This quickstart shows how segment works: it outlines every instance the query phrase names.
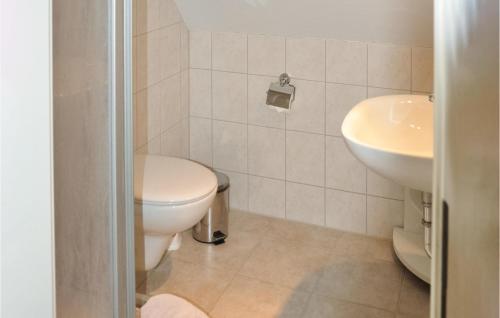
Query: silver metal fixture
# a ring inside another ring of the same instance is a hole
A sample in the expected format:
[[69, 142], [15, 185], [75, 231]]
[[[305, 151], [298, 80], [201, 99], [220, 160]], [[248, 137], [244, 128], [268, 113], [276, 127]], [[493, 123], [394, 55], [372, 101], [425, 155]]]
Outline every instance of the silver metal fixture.
[[229, 189], [230, 185], [229, 178], [224, 174], [215, 171], [218, 183], [217, 193], [215, 198], [207, 212], [207, 213], [199, 223], [193, 227], [192, 234], [195, 240], [205, 243], [212, 243], [216, 245], [224, 243], [228, 235], [229, 196]]
[[271, 83], [267, 94], [266, 104], [272, 106], [282, 108], [285, 110], [289, 110], [291, 107], [291, 105], [295, 98], [295, 86], [290, 84], [291, 77], [286, 73], [282, 73], [279, 77], [279, 82]]
[[432, 224], [432, 194], [428, 192], [422, 192], [422, 201], [423, 213], [422, 224], [424, 227], [424, 247], [425, 251], [430, 258], [431, 256], [432, 232], [431, 228]]

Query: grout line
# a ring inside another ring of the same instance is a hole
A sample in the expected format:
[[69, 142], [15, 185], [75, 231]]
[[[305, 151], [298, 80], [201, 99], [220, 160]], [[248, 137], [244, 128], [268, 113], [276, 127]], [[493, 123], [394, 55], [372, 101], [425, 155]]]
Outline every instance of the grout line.
[[[211, 68], [210, 73], [210, 114], [211, 134], [210, 138], [211, 150], [211, 166], [213, 169], [214, 165], [214, 159], [215, 155], [214, 144], [214, 130], [213, 109], [213, 71]], [[211, 41], [210, 50], [210, 66], [212, 69], [213, 65], [213, 32], [211, 32], [210, 35], [210, 43]]]
[[368, 172], [365, 166], [365, 188], [366, 192], [365, 197], [365, 221], [366, 219], [365, 226], [365, 233], [368, 233], [368, 193]]
[[400, 289], [399, 287], [398, 298], [396, 304], [396, 311], [394, 312], [399, 313], [400, 311], [400, 303], [401, 297], [403, 286], [404, 281], [405, 277], [405, 272], [403, 271], [402, 270], [401, 274]]
[[347, 193], [382, 199], [390, 200], [400, 202], [404, 202], [404, 199], [399, 199], [393, 198], [372, 194], [356, 192], [343, 189], [325, 186], [326, 187], [301, 182], [292, 180], [282, 179], [274, 177], [265, 176], [251, 173], [238, 171], [225, 168], [221, 167], [212, 167], [217, 170], [222, 170], [226, 171], [230, 173], [234, 173], [242, 175], [246, 175], [251, 177], [255, 177], [272, 180], [277, 181], [292, 183], [300, 185], [308, 186], [320, 189], [331, 190]]
[[[365, 169], [365, 192], [366, 192], [364, 196], [365, 202], [365, 231], [364, 229], [365, 234], [368, 234], [368, 194], [367, 196], [368, 188], [368, 172], [366, 168]], [[366, 98], [369, 98], [369, 61], [369, 45], [367, 42], [366, 47]]]
[[[284, 199], [285, 206], [284, 209], [285, 219], [288, 219], [287, 198], [288, 191], [287, 182], [288, 178], [287, 173], [287, 144], [288, 138], [287, 129], [288, 113], [284, 113], [284, 125], [285, 143], [284, 148], [285, 146], [284, 152], [285, 150], [284, 163], [284, 173], [285, 171], [284, 180], [285, 178], [284, 183], [285, 188]], [[288, 39], [286, 38], [284, 39], [285, 43], [285, 48], [284, 46], [285, 54], [285, 73], [289, 74], [288, 73], [287, 64], [287, 47]]]
[[138, 94], [150, 88], [159, 84], [164, 81], [172, 78], [175, 76], [181, 76], [182, 70], [181, 70], [177, 72], [163, 78], [162, 78], [159, 80], [147, 85], [144, 87], [136, 90], [133, 94]]
[[146, 35], [149, 33], [156, 31], [163, 30], [161, 29], [169, 28], [177, 24], [181, 24], [180, 25], [184, 22], [181, 20], [180, 21], [174, 22], [170, 24], [162, 26], [149, 30], [145, 31], [145, 32], [133, 34], [132, 37], [134, 38]]
[[[247, 134], [246, 157], [247, 161], [246, 168], [247, 173], [248, 173], [249, 169], [249, 125], [248, 121], [249, 115], [248, 117], [249, 112], [248, 108], [249, 102], [249, 77], [247, 73], [246, 78], [246, 85], [247, 89], [246, 94], [246, 122]], [[247, 174], [246, 182], [246, 192], [247, 209], [249, 209], [250, 205], [250, 179]], [[247, 72], [248, 74], [248, 70], [249, 62], [248, 64], [249, 56], [249, 48], [248, 33], [246, 36], [247, 45], [246, 46], [247, 53], [246, 51], [246, 66]]]
[[323, 225], [326, 226], [327, 210], [327, 200], [326, 181], [327, 159], [326, 161], [327, 154], [326, 156], [327, 150], [327, 140], [326, 135], [327, 129], [327, 125], [326, 121], [327, 117], [327, 95], [326, 91], [327, 89], [326, 85], [327, 73], [327, 42], [325, 39], [324, 43], [325, 69], [325, 76], [324, 105], [324, 133], [325, 137], [323, 139], [324, 147], [324, 151], [323, 156], [324, 154], [323, 171], [323, 184], [324, 188], [323, 192]]
[[414, 87], [413, 78], [413, 49], [414, 48], [410, 47], [410, 90], [413, 94]]
[[[386, 87], [371, 85], [363, 85], [348, 83], [333, 81], [322, 81], [309, 79], [297, 77], [293, 77], [293, 80], [296, 80], [308, 82], [328, 84], [333, 84], [347, 86], [352, 86], [359, 87], [380, 89], [393, 90], [405, 92], [412, 92], [412, 89], [402, 88]], [[215, 72], [227, 73], [240, 74], [244, 74], [252, 76], [264, 77], [269, 78], [274, 78], [274, 76], [266, 74], [248, 73], [239, 72], [231, 71], [216, 69], [211, 69], [195, 67], [194, 66], [193, 70], [211, 70]], [[429, 92], [424, 92], [418, 91], [421, 93], [431, 93]], [[368, 74], [368, 69], [366, 73]], [[365, 81], [368, 82], [368, 79]]]

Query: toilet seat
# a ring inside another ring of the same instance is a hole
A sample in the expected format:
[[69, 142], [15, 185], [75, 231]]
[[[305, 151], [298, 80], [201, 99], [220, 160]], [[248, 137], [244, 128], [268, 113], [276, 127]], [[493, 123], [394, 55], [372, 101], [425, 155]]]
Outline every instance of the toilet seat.
[[207, 168], [197, 163], [185, 159], [154, 155], [136, 155], [134, 158], [134, 198], [136, 203], [151, 205], [180, 205], [187, 204], [201, 200], [211, 194], [217, 187], [217, 180], [213, 172]]

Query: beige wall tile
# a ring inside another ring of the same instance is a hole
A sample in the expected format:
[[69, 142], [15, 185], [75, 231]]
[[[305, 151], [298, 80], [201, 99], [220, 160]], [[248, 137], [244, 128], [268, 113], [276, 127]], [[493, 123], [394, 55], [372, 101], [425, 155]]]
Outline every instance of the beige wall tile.
[[253, 75], [248, 75], [248, 123], [252, 124], [285, 129], [285, 113], [280, 113], [273, 109], [270, 109], [266, 102], [267, 95], [266, 93], [269, 88], [270, 83], [277, 81], [277, 78], [273, 77]]
[[368, 44], [368, 85], [376, 87], [398, 89], [411, 89], [411, 48], [408, 47], [382, 44]]
[[268, 216], [280, 218], [285, 218], [285, 182], [279, 180], [260, 177], [249, 175], [249, 210], [255, 213]]
[[326, 225], [329, 227], [350, 232], [362, 233], [366, 233], [367, 216], [366, 215], [366, 195], [328, 189], [326, 191]]
[[137, 37], [136, 38], [136, 50], [137, 54], [136, 61], [136, 74], [135, 78], [136, 82], [136, 89], [141, 90], [159, 81], [161, 77], [160, 58], [160, 42], [159, 31], [154, 31]]
[[182, 18], [175, 2], [175, 0], [159, 0], [160, 4], [159, 5], [159, 27], [169, 26], [173, 24], [181, 22]]
[[286, 69], [292, 78], [297, 78], [310, 80], [323, 81], [325, 80], [325, 40], [312, 38], [287, 38], [286, 43]]
[[160, 89], [160, 93], [161, 131], [163, 132], [169, 129], [181, 121], [182, 117], [181, 108], [181, 88], [180, 86], [181, 82], [180, 73], [177, 74], [166, 79], [161, 82], [159, 87]]
[[138, 9], [138, 4], [139, 0], [132, 0], [132, 22], [133, 20], [132, 27], [132, 34], [134, 38], [137, 34], [138, 15], [137, 13]]
[[371, 196], [367, 196], [367, 233], [374, 236], [388, 238], [392, 238], [392, 233], [394, 227], [403, 225], [403, 202], [398, 200], [387, 199]]
[[180, 24], [174, 24], [174, 25], [160, 29], [160, 56], [161, 78], [167, 78], [181, 71], [181, 67], [180, 55], [181, 49], [181, 45], [180, 41], [181, 37], [181, 33]]
[[190, 71], [189, 78], [190, 82], [189, 86], [190, 96], [190, 115], [208, 118], [211, 118], [212, 114], [212, 76], [211, 71], [205, 70], [191, 69]]
[[136, 10], [137, 10], [135, 23], [136, 27], [136, 34], [142, 34], [151, 31], [160, 27], [160, 0], [135, 0], [136, 4]]
[[189, 121], [186, 119], [180, 121], [171, 128], [163, 133], [162, 132], [161, 139], [161, 154], [167, 156], [177, 157], [184, 158], [188, 158], [189, 154]]
[[[132, 69], [133, 73], [132, 77], [133, 83], [132, 82], [133, 88], [133, 93], [136, 93], [138, 90], [138, 56], [137, 41], [137, 37], [134, 36], [132, 40], [132, 52], [133, 56], [132, 57]], [[140, 75], [144, 77], [144, 74]], [[140, 80], [144, 81], [144, 78]]]
[[213, 118], [215, 119], [246, 123], [247, 121], [247, 75], [243, 74], [223, 72], [214, 71], [212, 74], [212, 89], [213, 111]]
[[288, 182], [286, 184], [286, 218], [288, 219], [310, 224], [321, 225], [325, 225], [325, 188]]
[[367, 45], [361, 42], [357, 42], [334, 40], [326, 40], [326, 81], [329, 82], [339, 83], [364, 86], [367, 84]]
[[137, 125], [139, 125], [137, 140], [140, 144], [144, 140], [148, 141], [160, 134], [161, 130], [161, 97], [162, 93], [161, 89], [162, 85], [159, 83], [137, 93], [136, 100], [137, 105], [136, 107]]
[[243, 73], [247, 73], [247, 34], [222, 32], [217, 32], [212, 34], [212, 66], [214, 70], [226, 71]]
[[184, 23], [180, 23], [180, 62], [181, 70], [184, 71], [189, 69], [190, 61], [189, 37], [189, 31], [187, 27]]
[[433, 86], [433, 69], [434, 65], [433, 60], [433, 48], [412, 48], [412, 91], [425, 92], [430, 93], [434, 91]]
[[238, 172], [247, 172], [247, 125], [213, 120], [213, 164], [215, 168], [223, 169]]
[[386, 178], [381, 176], [374, 172], [368, 169], [367, 174], [367, 194], [377, 196], [394, 199], [403, 200], [404, 198], [404, 187]]
[[402, 95], [409, 94], [412, 93], [408, 90], [399, 90], [382, 88], [370, 87], [368, 87], [368, 98], [389, 95]]
[[[219, 168], [242, 174], [248, 173], [255, 176], [282, 179], [284, 166], [287, 181], [323, 187], [357, 193], [401, 199], [399, 186], [367, 174], [367, 170], [349, 151], [341, 138], [341, 125], [345, 116], [354, 105], [367, 97], [394, 94], [410, 94], [418, 71], [412, 75], [412, 48], [387, 44], [353, 42], [330, 39], [326, 40], [309, 38], [285, 38], [269, 35], [259, 35], [219, 32], [197, 31], [190, 32], [190, 57], [191, 69], [190, 77], [198, 70], [198, 78], [190, 80], [190, 116], [213, 118], [224, 131], [213, 128], [214, 137], [213, 144], [214, 158]], [[277, 75], [285, 68], [292, 77], [292, 83], [297, 86], [297, 97], [289, 114], [279, 113], [271, 109], [265, 104], [266, 94], [270, 83], [278, 80]], [[304, 147], [285, 138], [285, 165], [280, 165], [279, 142], [274, 129], [269, 128], [287, 129], [287, 134], [309, 133], [314, 135], [313, 142], [307, 142]], [[413, 56], [419, 55], [420, 50], [414, 49]], [[211, 69], [220, 71], [210, 76]], [[413, 71], [418, 67], [414, 58]], [[245, 129], [249, 129], [249, 135], [245, 135]], [[363, 226], [366, 230], [366, 214]], [[305, 216], [297, 215], [297, 220]], [[270, 134], [264, 136], [264, 130]], [[240, 126], [236, 123], [249, 124]]]
[[156, 155], [160, 155], [161, 153], [161, 135], [159, 135], [148, 141], [148, 142], [145, 146], [144, 153]]
[[260, 35], [248, 35], [248, 73], [252, 74], [267, 75], [273, 76], [277, 78], [281, 73], [285, 72], [285, 38], [276, 36]]
[[191, 117], [189, 126], [190, 130], [189, 138], [190, 142], [190, 159], [204, 164], [211, 167], [212, 165], [212, 123], [210, 119], [199, 118], [195, 117]]
[[325, 83], [300, 80], [296, 80], [292, 83], [297, 87], [295, 100], [292, 104], [291, 111], [286, 114], [286, 125], [287, 129], [324, 134], [325, 116]]
[[[143, 105], [139, 106], [137, 100], [137, 94], [133, 94], [134, 100], [134, 151], [141, 147], [147, 143], [147, 118], [145, 110]], [[143, 101], [140, 102], [143, 103]]]
[[181, 89], [181, 112], [182, 118], [186, 118], [189, 117], [189, 111], [190, 107], [189, 102], [190, 93], [189, 88], [189, 70], [183, 70], [181, 73], [180, 87]]
[[211, 69], [212, 48], [212, 44], [211, 40], [212, 34], [208, 31], [190, 31], [190, 67], [192, 68]]
[[250, 174], [273, 178], [284, 179], [285, 177], [285, 130], [248, 125], [248, 170]]
[[[230, 192], [229, 201], [231, 209], [236, 209], [244, 211], [248, 211], [248, 175], [224, 170], [219, 170], [228, 176], [230, 180]], [[234, 230], [230, 228], [230, 232]], [[232, 215], [229, 216], [232, 218]]]
[[341, 127], [344, 119], [348, 112], [358, 103], [365, 99], [366, 99], [366, 87], [338, 84], [334, 84], [326, 83], [326, 134], [336, 136], [342, 136]]
[[366, 193], [366, 169], [364, 165], [353, 156], [346, 146], [343, 139], [339, 137], [332, 137], [326, 136], [326, 186], [331, 188], [361, 193]]
[[287, 131], [286, 136], [286, 177], [287, 181], [290, 181], [320, 186], [324, 186], [325, 176], [325, 167], [324, 163], [325, 157], [325, 136], [321, 135]]

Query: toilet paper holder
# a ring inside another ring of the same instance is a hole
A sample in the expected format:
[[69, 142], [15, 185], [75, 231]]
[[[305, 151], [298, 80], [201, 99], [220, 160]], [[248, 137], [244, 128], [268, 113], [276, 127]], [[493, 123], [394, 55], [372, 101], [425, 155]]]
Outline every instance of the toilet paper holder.
[[292, 102], [294, 101], [296, 88], [295, 86], [290, 84], [291, 77], [286, 73], [282, 73], [279, 77], [279, 82], [271, 83], [269, 88], [267, 94], [266, 104], [270, 106], [277, 107], [283, 110], [290, 110]]

